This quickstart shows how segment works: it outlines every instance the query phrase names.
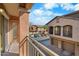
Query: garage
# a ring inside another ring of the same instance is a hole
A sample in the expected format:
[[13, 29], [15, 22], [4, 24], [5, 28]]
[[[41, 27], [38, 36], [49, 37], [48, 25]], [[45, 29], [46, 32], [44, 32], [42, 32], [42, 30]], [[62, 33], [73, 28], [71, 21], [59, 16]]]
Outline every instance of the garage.
[[76, 53], [75, 52], [75, 44], [71, 42], [69, 42], [63, 41], [62, 44], [62, 49], [72, 54]]
[[57, 39], [53, 39], [53, 45], [57, 46], [58, 48], [58, 40]]

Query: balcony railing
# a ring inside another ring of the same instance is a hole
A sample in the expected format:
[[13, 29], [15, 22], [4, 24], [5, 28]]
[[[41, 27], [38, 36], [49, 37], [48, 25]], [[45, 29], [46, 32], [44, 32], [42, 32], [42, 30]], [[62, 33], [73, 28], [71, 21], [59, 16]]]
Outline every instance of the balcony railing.
[[28, 43], [29, 47], [28, 51], [29, 49], [29, 56], [60, 56], [54, 52], [42, 44], [36, 40], [32, 38], [28, 38]]
[[34, 44], [32, 40], [28, 39], [29, 47], [29, 56], [45, 56], [45, 54]]
[[24, 50], [24, 44], [28, 45], [26, 46], [27, 48], [27, 55], [30, 56], [60, 56], [57, 54], [56, 53], [45, 46], [38, 41], [30, 37], [27, 36], [20, 42], [20, 46], [19, 47], [23, 49], [22, 52], [23, 56], [25, 51]]

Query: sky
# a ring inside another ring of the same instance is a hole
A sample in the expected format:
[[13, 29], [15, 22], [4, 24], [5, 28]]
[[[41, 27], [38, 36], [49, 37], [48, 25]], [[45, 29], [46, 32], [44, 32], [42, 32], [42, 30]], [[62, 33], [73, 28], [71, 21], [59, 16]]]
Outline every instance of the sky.
[[33, 5], [30, 11], [29, 18], [29, 22], [34, 25], [44, 25], [54, 18], [54, 17], [59, 16], [60, 16], [71, 13], [72, 12], [79, 10], [79, 3], [37, 3], [33, 4]]

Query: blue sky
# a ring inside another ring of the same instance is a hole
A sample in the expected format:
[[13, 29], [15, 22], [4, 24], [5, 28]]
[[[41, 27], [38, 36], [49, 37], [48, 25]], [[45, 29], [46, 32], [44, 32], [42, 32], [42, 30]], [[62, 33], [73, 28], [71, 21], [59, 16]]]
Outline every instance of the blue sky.
[[79, 10], [79, 4], [77, 3], [37, 3], [33, 4], [33, 5], [30, 12], [29, 17], [30, 23], [34, 24], [35, 25], [44, 25], [54, 18], [54, 17], [59, 16], [61, 16], [75, 11]]

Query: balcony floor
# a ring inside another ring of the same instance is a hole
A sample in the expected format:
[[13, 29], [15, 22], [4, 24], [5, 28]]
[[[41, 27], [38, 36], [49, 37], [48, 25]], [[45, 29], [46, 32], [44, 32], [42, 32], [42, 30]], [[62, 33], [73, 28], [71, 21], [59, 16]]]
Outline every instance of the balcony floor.
[[20, 55], [16, 53], [6, 52], [5, 53], [1, 53], [1, 56], [18, 56]]

